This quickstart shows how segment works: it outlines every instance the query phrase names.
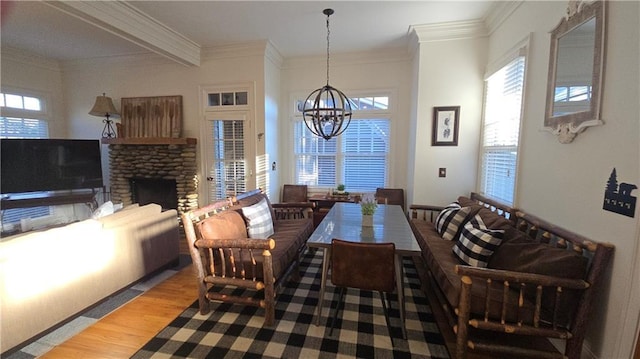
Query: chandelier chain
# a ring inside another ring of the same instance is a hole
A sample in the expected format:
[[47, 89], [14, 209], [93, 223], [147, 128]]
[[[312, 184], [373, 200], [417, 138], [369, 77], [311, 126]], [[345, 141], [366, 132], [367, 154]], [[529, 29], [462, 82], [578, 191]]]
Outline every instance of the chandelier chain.
[[326, 26], [327, 28], [327, 62], [326, 66], [327, 70], [326, 69], [327, 75], [326, 73], [327, 81], [327, 85], [329, 85], [329, 68], [330, 48], [330, 33], [329, 20], [330, 14], [327, 14]]

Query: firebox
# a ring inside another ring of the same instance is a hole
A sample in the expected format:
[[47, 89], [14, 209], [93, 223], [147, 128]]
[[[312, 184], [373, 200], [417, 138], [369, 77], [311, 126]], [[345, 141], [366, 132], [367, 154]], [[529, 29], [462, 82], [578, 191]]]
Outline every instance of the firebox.
[[142, 206], [151, 203], [159, 204], [163, 210], [173, 209], [177, 209], [178, 201], [177, 197], [176, 180], [174, 179], [152, 178], [131, 178], [130, 181], [132, 201], [133, 203], [137, 203]]

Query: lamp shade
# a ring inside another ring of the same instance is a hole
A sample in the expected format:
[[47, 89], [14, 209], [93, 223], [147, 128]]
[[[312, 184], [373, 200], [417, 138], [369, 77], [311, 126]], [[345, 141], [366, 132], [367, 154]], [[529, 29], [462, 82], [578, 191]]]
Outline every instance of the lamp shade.
[[104, 95], [98, 97], [97, 95], [95, 103], [93, 107], [89, 113], [91, 115], [105, 117], [103, 116], [112, 117], [119, 117], [119, 114], [115, 107], [111, 98]]

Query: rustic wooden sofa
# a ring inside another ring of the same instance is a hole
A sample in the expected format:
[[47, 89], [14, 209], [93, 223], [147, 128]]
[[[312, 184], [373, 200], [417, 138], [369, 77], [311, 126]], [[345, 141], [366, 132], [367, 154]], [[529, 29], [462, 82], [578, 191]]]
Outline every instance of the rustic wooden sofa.
[[[468, 207], [467, 222], [477, 214], [488, 228], [503, 230], [502, 242], [490, 257], [487, 266], [482, 268], [466, 265], [453, 252], [456, 241], [443, 239], [433, 226], [443, 206], [410, 205], [410, 224], [421, 247], [429, 285], [427, 289], [433, 310], [445, 318], [446, 328], [440, 328], [445, 337], [452, 358], [489, 354], [493, 357], [518, 358], [580, 358], [586, 328], [589, 323], [595, 294], [602, 289], [606, 269], [611, 261], [614, 248], [611, 244], [595, 242], [577, 234], [561, 228], [530, 214], [498, 203], [472, 192], [470, 197], [459, 197], [458, 202], [462, 208]], [[549, 337], [565, 341], [564, 354], [550, 343]]]
[[[313, 231], [312, 212], [312, 204], [306, 203], [271, 204], [260, 188], [237, 196], [217, 201], [204, 207], [182, 214], [182, 220], [197, 282], [200, 314], [207, 314], [210, 310], [210, 301], [219, 301], [260, 307], [265, 309], [265, 325], [273, 325], [275, 320], [275, 298], [278, 287], [291, 274], [294, 278], [299, 279], [299, 259], [306, 246], [306, 241]], [[245, 211], [249, 208], [253, 208], [263, 200], [267, 203], [274, 234], [260, 238], [250, 238], [252, 220]], [[244, 296], [236, 294], [232, 288], [240, 288], [251, 289]]]

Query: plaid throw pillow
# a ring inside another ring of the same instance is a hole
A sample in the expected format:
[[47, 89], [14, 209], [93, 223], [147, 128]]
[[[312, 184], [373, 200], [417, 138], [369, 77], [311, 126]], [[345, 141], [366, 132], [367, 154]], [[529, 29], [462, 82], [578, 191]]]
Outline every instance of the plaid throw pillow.
[[470, 212], [470, 207], [463, 207], [461, 208], [458, 202], [453, 202], [444, 208], [438, 215], [435, 222], [436, 231], [446, 240], [457, 240], [462, 226], [466, 221], [467, 217]]
[[248, 223], [248, 234], [250, 238], [267, 238], [274, 234], [273, 221], [272, 222], [271, 212], [265, 199], [263, 199], [256, 204], [249, 206], [243, 207], [242, 212]]
[[501, 243], [504, 235], [504, 230], [495, 230], [487, 229], [480, 216], [477, 215], [464, 225], [461, 231], [459, 240], [453, 247], [453, 252], [466, 264], [477, 267], [486, 267], [491, 256]]

